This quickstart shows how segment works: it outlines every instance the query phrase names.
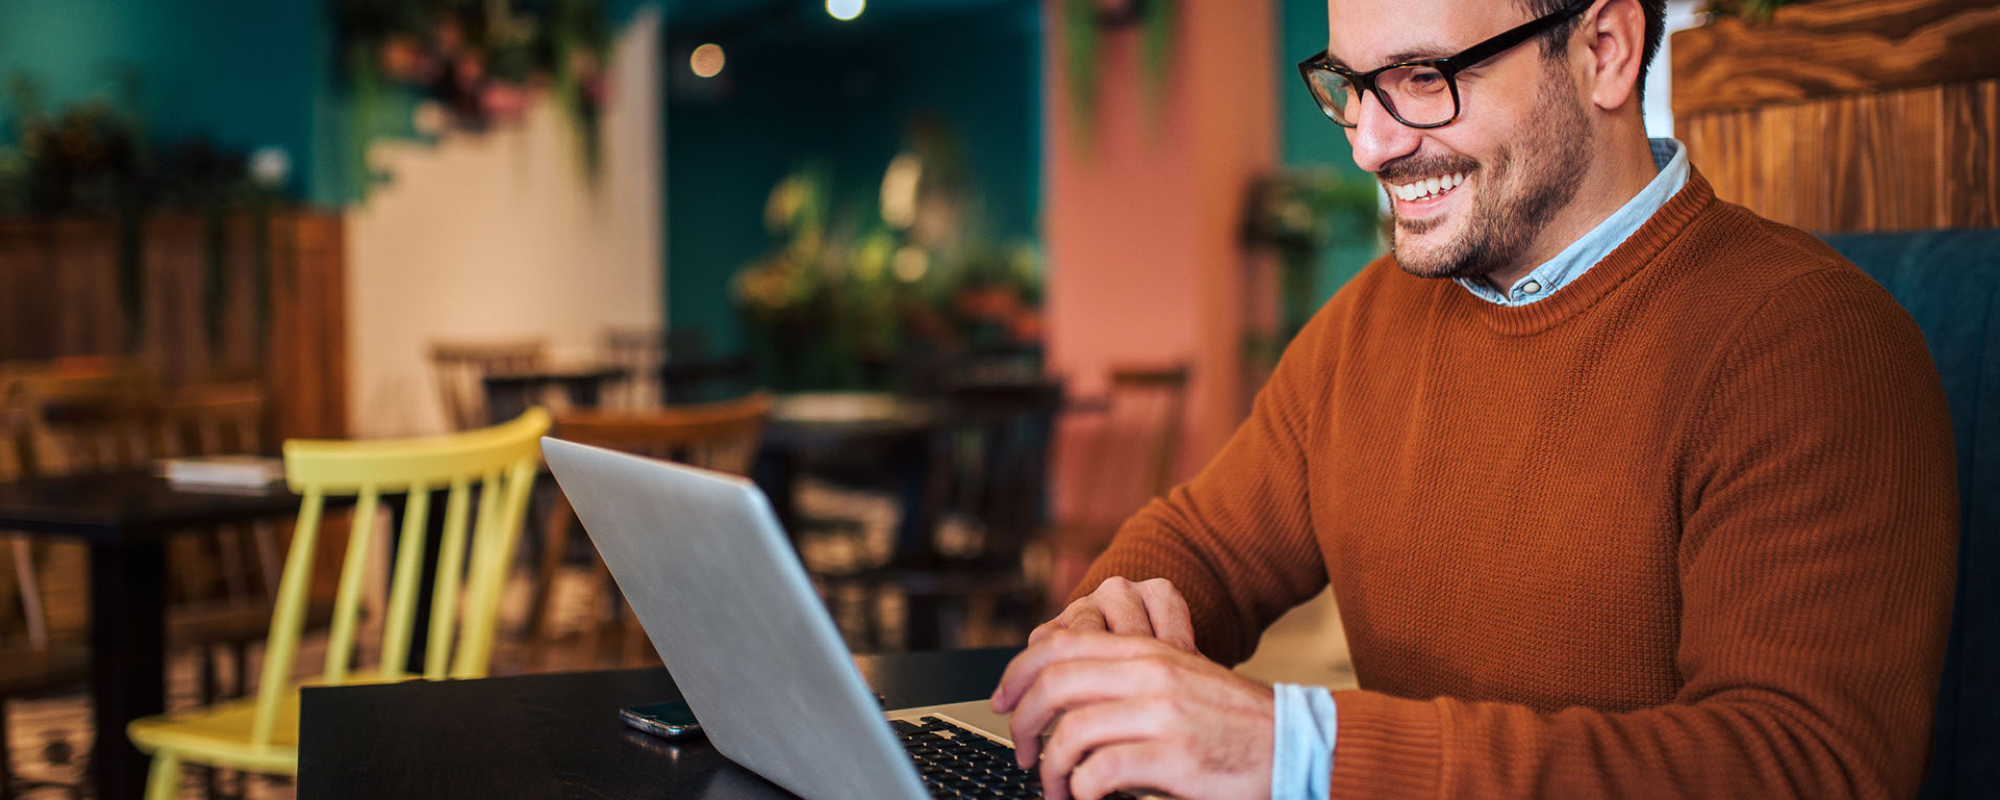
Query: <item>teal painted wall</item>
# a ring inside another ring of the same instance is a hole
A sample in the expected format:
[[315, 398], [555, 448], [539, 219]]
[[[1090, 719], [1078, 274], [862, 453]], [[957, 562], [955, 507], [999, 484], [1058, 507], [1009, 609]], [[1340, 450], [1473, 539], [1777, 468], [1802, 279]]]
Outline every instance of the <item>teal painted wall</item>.
[[923, 115], [943, 120], [962, 147], [975, 189], [983, 198], [989, 237], [1000, 243], [1035, 239], [1039, 228], [1040, 131], [1040, 13], [1033, 4], [1017, 4], [914, 21], [869, 17], [843, 24], [819, 14], [806, 14], [782, 34], [725, 44], [729, 63], [712, 97], [687, 73], [683, 48], [668, 48], [671, 94], [668, 105], [668, 314], [674, 327], [700, 329], [716, 351], [733, 352], [745, 347], [744, 330], [727, 293], [732, 274], [776, 244], [763, 228], [763, 205], [773, 184], [800, 165], [812, 160], [832, 171], [836, 207], [874, 208], [883, 168], [904, 145], [909, 122]]
[[[1346, 180], [1373, 182], [1372, 176], [1355, 166], [1345, 133], [1319, 110], [1297, 74], [1296, 63], [1326, 49], [1328, 33], [1327, 9], [1324, 0], [1277, 0], [1279, 27], [1277, 59], [1280, 119], [1280, 162], [1285, 167], [1331, 169]], [[1334, 243], [1323, 253], [1315, 284], [1319, 303], [1328, 298], [1382, 250], [1373, 226], [1355, 222], [1337, 227]]]
[[[334, 60], [336, 37], [327, 0], [0, 0], [0, 83], [19, 73], [39, 84], [42, 110], [53, 113], [67, 103], [94, 98], [121, 101], [120, 75], [137, 77], [136, 111], [156, 144], [203, 136], [226, 150], [243, 151], [269, 146], [283, 147], [293, 161], [290, 194], [321, 205], [336, 205], [352, 198], [344, 165], [347, 121]], [[661, 6], [665, 0], [603, 0], [613, 25], [623, 24], [642, 6]], [[0, 143], [11, 143], [16, 129], [9, 104], [0, 103]]]
[[[232, 151], [275, 145], [286, 150], [293, 160], [292, 193], [320, 201], [338, 200], [339, 115], [333, 99], [330, 53], [334, 42], [323, 0], [0, 0], [0, 79], [23, 73], [40, 86], [42, 110], [53, 113], [69, 102], [93, 98], [118, 99], [121, 73], [137, 77], [136, 110], [156, 143], [203, 136]], [[11, 142], [16, 127], [8, 110], [0, 109], [0, 135]]]

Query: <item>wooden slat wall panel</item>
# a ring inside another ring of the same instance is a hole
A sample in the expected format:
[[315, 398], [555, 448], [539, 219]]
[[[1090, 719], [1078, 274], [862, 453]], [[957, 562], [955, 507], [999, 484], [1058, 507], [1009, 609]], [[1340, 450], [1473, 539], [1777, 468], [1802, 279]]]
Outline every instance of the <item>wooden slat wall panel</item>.
[[[210, 223], [200, 216], [165, 216], [146, 221], [142, 262], [145, 306], [137, 352], [147, 369], [168, 385], [224, 379], [265, 379], [270, 387], [277, 436], [340, 437], [346, 432], [345, 284], [342, 224], [337, 215], [288, 211], [272, 214], [268, 244], [272, 291], [267, 330], [259, 331], [255, 272], [258, 241], [253, 217], [241, 216], [224, 221], [221, 336], [212, 338], [207, 317]], [[132, 351], [119, 289], [119, 224], [114, 220], [63, 218], [50, 220], [0, 219], [0, 361], [39, 361], [68, 356], [124, 356]]]
[[2000, 138], [2000, 79], [1975, 84], [1946, 87], [1942, 98], [1943, 130], [1939, 148], [1939, 161], [1960, 178], [1944, 182], [1938, 199], [1942, 208], [1955, 209], [1967, 220], [2000, 220], [2000, 149], [1992, 144]]
[[[51, 229], [55, 240], [64, 244], [47, 257], [56, 272], [55, 281], [60, 295], [53, 309], [115, 309], [119, 307], [118, 276], [119, 243], [116, 223], [106, 220], [65, 219], [56, 221]], [[126, 326], [122, 313], [64, 313], [57, 316], [53, 355], [92, 354], [121, 352], [126, 340]]]
[[278, 432], [281, 437], [340, 438], [346, 435], [347, 360], [344, 261], [344, 228], [340, 217], [328, 215], [296, 215], [273, 227], [272, 325], [268, 375], [278, 413]]

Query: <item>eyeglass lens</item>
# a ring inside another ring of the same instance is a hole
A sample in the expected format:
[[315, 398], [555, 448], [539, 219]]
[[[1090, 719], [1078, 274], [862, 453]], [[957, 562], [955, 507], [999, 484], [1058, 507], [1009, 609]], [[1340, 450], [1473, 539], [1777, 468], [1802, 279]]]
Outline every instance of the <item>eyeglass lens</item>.
[[[1375, 78], [1375, 88], [1379, 99], [1397, 118], [1410, 125], [1438, 125], [1449, 121], [1457, 115], [1457, 100], [1446, 76], [1436, 68], [1419, 65], [1392, 68], [1381, 73]], [[1314, 95], [1325, 113], [1337, 123], [1348, 126], [1357, 125], [1361, 107], [1360, 89], [1346, 78], [1336, 73], [1322, 69], [1312, 71], [1309, 80]]]

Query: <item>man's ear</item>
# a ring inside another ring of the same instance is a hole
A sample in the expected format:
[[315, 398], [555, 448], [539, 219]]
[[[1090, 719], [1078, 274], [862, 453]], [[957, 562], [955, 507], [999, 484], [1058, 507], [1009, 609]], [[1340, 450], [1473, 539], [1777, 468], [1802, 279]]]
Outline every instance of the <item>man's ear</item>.
[[1645, 37], [1645, 13], [1638, 0], [1605, 0], [1596, 13], [1583, 16], [1576, 39], [1583, 43], [1589, 56], [1589, 83], [1592, 102], [1603, 111], [1615, 111], [1637, 98], [1637, 79], [1642, 66]]

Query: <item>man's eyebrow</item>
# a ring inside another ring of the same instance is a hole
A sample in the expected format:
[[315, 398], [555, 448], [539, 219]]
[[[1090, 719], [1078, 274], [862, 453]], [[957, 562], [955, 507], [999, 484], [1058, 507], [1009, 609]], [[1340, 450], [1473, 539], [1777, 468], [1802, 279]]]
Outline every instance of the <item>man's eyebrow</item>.
[[[1413, 61], [1448, 58], [1456, 52], [1437, 45], [1421, 45], [1414, 48], [1392, 54], [1383, 61], [1383, 65], [1395, 64]], [[1334, 66], [1359, 71], [1334, 54], [1330, 48], [1325, 51], [1325, 61]]]

